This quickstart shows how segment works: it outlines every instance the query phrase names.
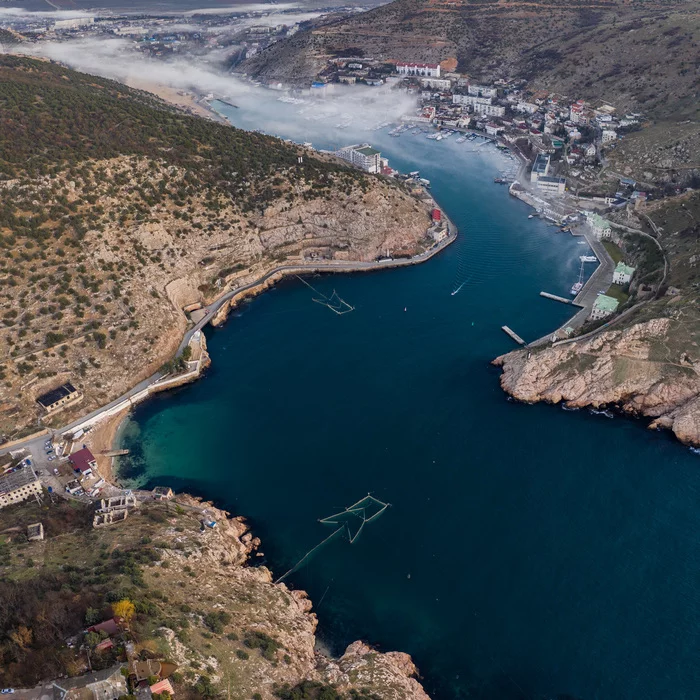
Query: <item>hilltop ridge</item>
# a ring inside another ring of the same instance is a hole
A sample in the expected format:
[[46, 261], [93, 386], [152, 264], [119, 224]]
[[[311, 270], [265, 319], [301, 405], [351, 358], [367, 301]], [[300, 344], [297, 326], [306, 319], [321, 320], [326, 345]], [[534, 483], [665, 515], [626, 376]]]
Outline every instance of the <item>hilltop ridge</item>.
[[695, 60], [700, 42], [700, 3], [696, 0], [629, 2], [621, 0], [583, 0], [579, 2], [499, 0], [485, 2], [429, 0], [396, 0], [390, 3], [361, 14], [308, 30], [275, 44], [242, 64], [242, 70], [257, 79], [306, 84], [321, 70], [330, 56], [354, 54], [387, 61], [442, 62], [479, 80], [489, 81], [498, 78], [521, 78], [565, 95], [612, 101], [620, 110], [637, 109], [656, 117], [684, 120], [698, 115]]

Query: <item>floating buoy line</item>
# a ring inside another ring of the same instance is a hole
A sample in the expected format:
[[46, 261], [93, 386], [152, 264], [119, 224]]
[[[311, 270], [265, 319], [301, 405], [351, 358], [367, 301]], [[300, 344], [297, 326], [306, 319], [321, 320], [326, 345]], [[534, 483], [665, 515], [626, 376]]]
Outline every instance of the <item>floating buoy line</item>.
[[355, 310], [355, 308], [339, 296], [334, 288], [332, 295], [328, 296], [317, 290], [308, 282], [298, 275], [295, 275], [299, 280], [313, 291], [318, 296], [311, 299], [315, 302], [327, 307], [335, 313], [341, 315]]
[[279, 583], [303, 566], [315, 552], [338, 535], [346, 534], [350, 545], [356, 541], [367, 524], [375, 520], [386, 511], [390, 505], [369, 494], [363, 498], [339, 512], [319, 520], [322, 524], [338, 526], [332, 533], [304, 555], [294, 566], [274, 582]]

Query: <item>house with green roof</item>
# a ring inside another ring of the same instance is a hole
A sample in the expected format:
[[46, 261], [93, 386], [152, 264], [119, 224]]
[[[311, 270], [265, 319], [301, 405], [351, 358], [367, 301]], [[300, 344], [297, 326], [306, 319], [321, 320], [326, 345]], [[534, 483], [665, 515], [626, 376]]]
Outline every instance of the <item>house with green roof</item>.
[[609, 222], [598, 214], [594, 213], [589, 216], [589, 224], [594, 234], [598, 239], [611, 237], [611, 226]]
[[621, 285], [629, 283], [635, 271], [635, 268], [627, 265], [624, 262], [620, 261], [615, 268], [613, 275], [613, 283]]
[[613, 297], [601, 294], [597, 296], [592, 308], [590, 316], [590, 320], [597, 320], [605, 318], [615, 313], [619, 305], [619, 301]]

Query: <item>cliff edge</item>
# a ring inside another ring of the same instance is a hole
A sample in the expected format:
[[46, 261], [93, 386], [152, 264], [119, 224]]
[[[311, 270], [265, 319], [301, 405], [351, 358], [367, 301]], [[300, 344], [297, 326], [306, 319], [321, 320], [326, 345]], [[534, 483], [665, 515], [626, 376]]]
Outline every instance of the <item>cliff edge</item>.
[[[261, 560], [260, 541], [251, 534], [245, 521], [187, 495], [160, 502], [141, 492], [137, 503], [118, 524], [92, 527], [94, 505], [60, 500], [47, 506], [29, 503], [0, 510], [0, 528], [6, 535], [0, 558], [0, 598], [14, 603], [0, 607], [0, 628], [6, 632], [0, 648], [0, 686], [29, 687], [64, 675], [76, 676], [120, 662], [151, 659], [172, 670], [168, 678], [177, 696], [191, 698], [225, 697], [242, 700], [296, 697], [369, 700], [429, 700], [415, 676], [418, 671], [408, 655], [396, 652], [381, 653], [362, 642], [351, 644], [339, 659], [320, 654], [316, 647], [317, 619], [307, 594], [273, 582], [269, 568], [247, 564]], [[126, 611], [125, 600], [133, 606], [133, 616], [119, 621], [119, 630], [100, 635], [86, 628], [116, 615], [115, 605]], [[42, 521], [46, 538], [28, 543], [25, 525]]]
[[515, 351], [497, 358], [493, 363], [504, 368], [500, 380], [502, 388], [516, 399], [526, 402], [566, 403], [570, 407], [618, 407], [626, 413], [654, 418], [650, 426], [669, 428], [683, 443], [700, 445], [700, 354], [691, 355], [684, 350], [674, 353], [672, 349], [682, 322], [679, 318], [660, 318], [638, 323], [624, 329], [604, 332], [589, 338], [536, 351]]

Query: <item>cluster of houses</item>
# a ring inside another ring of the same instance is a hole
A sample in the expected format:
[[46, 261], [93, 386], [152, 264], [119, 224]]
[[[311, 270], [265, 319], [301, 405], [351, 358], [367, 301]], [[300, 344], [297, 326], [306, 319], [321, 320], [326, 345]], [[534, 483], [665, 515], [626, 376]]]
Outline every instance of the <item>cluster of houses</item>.
[[[599, 294], [593, 304], [589, 318], [593, 321], [604, 319], [617, 312], [620, 302], [617, 298], [604, 294]], [[599, 240], [610, 240], [612, 236], [612, 226], [608, 220], [596, 213], [591, 212], [586, 215], [587, 223], [595, 237]], [[613, 272], [613, 284], [623, 287], [629, 284], [636, 270], [622, 261], [619, 261]]]
[[52, 685], [52, 700], [117, 700], [121, 698], [134, 696], [142, 700], [174, 698], [175, 692], [170, 679], [177, 669], [176, 665], [163, 660], [153, 659], [140, 659], [130, 651], [131, 644], [125, 640], [126, 626], [121, 618], [114, 617], [89, 627], [85, 630], [86, 640], [91, 634], [101, 638], [92, 648], [92, 655], [97, 659], [101, 656], [109, 653], [118, 646], [124, 646], [127, 652], [128, 662], [114, 664], [102, 670], [92, 671], [83, 675], [55, 680]]

